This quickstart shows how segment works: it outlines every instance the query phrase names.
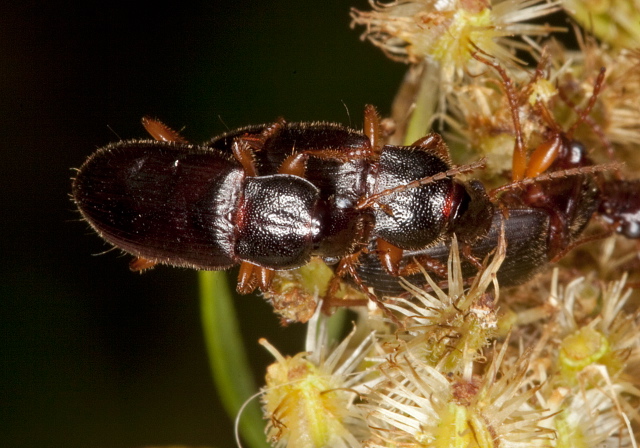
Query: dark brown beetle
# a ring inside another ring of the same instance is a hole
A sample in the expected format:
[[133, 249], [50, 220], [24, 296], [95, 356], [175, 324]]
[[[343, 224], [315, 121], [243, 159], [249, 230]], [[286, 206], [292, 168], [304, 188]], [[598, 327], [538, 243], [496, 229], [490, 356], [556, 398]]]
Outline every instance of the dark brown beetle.
[[281, 119], [271, 125], [252, 126], [232, 131], [201, 145], [188, 145], [181, 136], [157, 120], [143, 119], [146, 129], [156, 140], [122, 141], [98, 150], [80, 169], [73, 185], [73, 198], [84, 217], [105, 240], [137, 257], [131, 268], [137, 271], [160, 263], [203, 269], [226, 269], [239, 263], [238, 292], [268, 291], [275, 271], [300, 267], [316, 254], [335, 267], [336, 279], [348, 276], [373, 300], [382, 305], [379, 297], [369, 291], [369, 286], [379, 293], [398, 292], [397, 276], [415, 274], [422, 265], [442, 278], [446, 272], [444, 266], [451, 237], [455, 234], [463, 247], [465, 277], [476, 275], [481, 259], [493, 251], [503, 228], [508, 252], [497, 277], [504, 286], [519, 284], [581, 242], [580, 235], [596, 211], [626, 236], [637, 236], [638, 208], [630, 199], [639, 183], [602, 178], [581, 144], [571, 138], [575, 127], [588, 116], [604, 80], [604, 70], [597, 79], [592, 98], [570, 130], [562, 131], [548, 117], [549, 129], [545, 141], [528, 156], [522, 140], [516, 96], [510, 79], [499, 65], [476, 54], [476, 58], [495, 68], [502, 76], [512, 112], [516, 136], [511, 183], [492, 192], [490, 200], [479, 181], [461, 182], [452, 177], [482, 166], [478, 163], [456, 168], [451, 165], [447, 147], [438, 134], [431, 134], [408, 146], [381, 145], [379, 117], [372, 106], [365, 108], [365, 127], [362, 133], [334, 123], [288, 123]]
[[201, 269], [226, 269], [235, 264], [241, 264], [237, 290], [246, 294], [257, 287], [267, 291], [275, 271], [299, 267], [308, 261], [311, 255], [318, 255], [337, 265], [338, 276], [351, 275], [359, 283], [355, 266], [362, 251], [374, 240], [380, 260], [392, 275], [403, 274], [398, 265], [404, 251], [429, 247], [455, 231], [462, 243], [470, 244], [487, 233], [491, 222], [491, 204], [479, 183], [462, 183], [451, 178], [456, 174], [476, 168], [480, 164], [451, 168], [447, 149], [438, 134], [432, 134], [407, 147], [384, 146], [379, 143], [379, 123], [375, 110], [369, 106], [365, 112], [365, 132], [360, 133], [336, 124], [318, 123], [286, 123], [281, 120], [272, 125], [246, 128], [199, 146], [188, 144], [176, 133], [158, 121], [145, 119], [145, 127], [157, 141], [134, 140], [115, 143], [99, 150], [81, 167], [73, 184], [73, 197], [83, 216], [106, 241], [138, 257], [131, 268], [139, 269], [162, 263]]
[[[499, 285], [512, 286], [524, 283], [545, 267], [547, 263], [557, 261], [573, 248], [594, 238], [580, 238], [591, 218], [597, 217], [609, 225], [612, 230], [628, 238], [640, 238], [640, 181], [630, 181], [605, 177], [604, 172], [613, 166], [595, 166], [584, 146], [573, 138], [573, 133], [579, 124], [586, 120], [603, 85], [605, 71], [601, 70], [596, 80], [591, 98], [583, 110], [577, 110], [578, 120], [566, 131], [561, 130], [553, 121], [542, 104], [538, 106], [549, 127], [545, 140], [528, 156], [524, 146], [518, 112], [518, 102], [512, 83], [503, 68], [496, 63], [476, 54], [477, 59], [496, 69], [502, 78], [512, 115], [516, 137], [512, 168], [512, 182], [489, 193], [495, 207], [490, 231], [467, 248], [470, 254], [481, 259], [492, 253], [497, 245], [502, 230], [507, 244], [505, 258], [497, 274]], [[450, 242], [448, 238], [436, 245], [404, 253], [399, 266], [420, 264], [441, 279], [446, 279], [446, 261], [449, 255]], [[372, 255], [365, 255], [357, 269], [362, 282], [376, 289], [379, 294], [401, 294], [403, 289], [396, 279], [390, 276]], [[468, 258], [461, 260], [464, 278], [472, 278], [477, 274], [479, 265]], [[425, 283], [422, 274], [411, 275], [410, 280], [417, 283]], [[611, 233], [607, 232], [597, 237], [603, 237]]]

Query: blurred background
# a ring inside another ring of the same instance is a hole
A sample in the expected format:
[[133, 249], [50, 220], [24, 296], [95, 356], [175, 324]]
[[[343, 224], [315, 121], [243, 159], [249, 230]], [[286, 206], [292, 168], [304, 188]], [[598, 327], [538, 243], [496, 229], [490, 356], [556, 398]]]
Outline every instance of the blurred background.
[[[230, 128], [273, 121], [281, 115], [290, 121], [329, 120], [361, 127], [363, 105], [372, 102], [386, 115], [406, 67], [386, 60], [382, 53], [358, 39], [362, 30], [350, 30], [349, 7], [369, 8], [365, 0], [274, 2], [229, 1], [161, 2], [86, 2], [75, 4], [56, 0], [5, 5], [0, 16], [0, 115], [2, 206], [0, 302], [2, 369], [0, 407], [0, 441], [4, 447], [128, 447], [170, 444], [232, 446], [232, 423], [221, 410], [211, 379], [201, 331], [195, 272], [161, 266], [141, 276], [128, 272], [128, 258], [114, 250], [98, 256], [109, 248], [79, 220], [69, 196], [72, 173], [96, 148], [120, 139], [147, 137], [139, 121], [144, 114], [158, 117], [196, 143]], [[271, 358], [256, 342], [265, 336], [287, 355], [303, 349], [301, 324], [282, 329], [262, 298], [246, 296], [235, 302], [258, 382]]]

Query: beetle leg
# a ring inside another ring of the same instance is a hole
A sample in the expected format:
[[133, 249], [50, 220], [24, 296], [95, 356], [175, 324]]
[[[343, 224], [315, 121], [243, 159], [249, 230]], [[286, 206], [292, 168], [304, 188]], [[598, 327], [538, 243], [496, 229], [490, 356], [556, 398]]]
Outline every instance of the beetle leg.
[[512, 180], [517, 181], [521, 180], [525, 177], [525, 173], [527, 168], [527, 156], [524, 144], [522, 129], [519, 116], [519, 100], [514, 87], [513, 82], [504, 69], [497, 61], [483, 57], [478, 54], [481, 50], [476, 46], [476, 52], [472, 53], [472, 57], [488, 66], [493, 67], [498, 73], [502, 79], [514, 125], [515, 140], [515, 144], [512, 162]]
[[376, 109], [373, 105], [366, 105], [364, 113], [364, 134], [369, 138], [373, 152], [378, 155], [379, 155], [381, 147], [381, 134], [380, 119]]
[[418, 140], [411, 145], [413, 147], [418, 147], [425, 151], [433, 153], [449, 165], [451, 165], [451, 158], [449, 150], [441, 135], [437, 133], [430, 133], [430, 134]]
[[354, 263], [348, 263], [344, 266], [345, 270], [345, 274], [347, 271], [352, 278], [354, 282], [363, 293], [367, 296], [369, 300], [375, 303], [377, 307], [381, 309], [388, 318], [399, 328], [404, 328], [404, 326], [399, 320], [392, 312], [389, 308], [387, 308], [384, 302], [373, 293], [369, 289], [365, 284], [357, 272]]
[[275, 275], [275, 270], [270, 269], [263, 267], [254, 265], [248, 262], [241, 262], [238, 277], [237, 291], [241, 294], [248, 294], [252, 292], [257, 288], [263, 291], [268, 291]]
[[464, 258], [480, 272], [483, 266], [480, 260], [472, 254], [472, 249], [470, 244], [465, 243], [461, 243], [461, 253]]
[[280, 117], [272, 124], [264, 128], [260, 134], [254, 135], [244, 135], [239, 138], [249, 145], [253, 150], [258, 151], [262, 150], [265, 145], [267, 140], [277, 135], [282, 129], [286, 125], [286, 121], [284, 118]]
[[575, 248], [582, 245], [590, 242], [608, 238], [609, 237], [616, 233], [612, 230], [602, 232], [589, 236], [581, 238], [579, 240], [571, 242], [564, 247], [555, 254], [550, 260], [551, 263], [556, 263], [561, 260], [564, 256]]
[[242, 166], [247, 176], [252, 177], [256, 177], [258, 173], [255, 162], [254, 151], [261, 151], [268, 139], [278, 134], [282, 128], [287, 124], [283, 118], [279, 118], [276, 122], [265, 128], [258, 136], [246, 135], [236, 138], [232, 144], [232, 151], [236, 159]]
[[295, 175], [300, 177], [304, 177], [306, 169], [306, 163], [309, 157], [308, 154], [302, 153], [294, 153], [283, 161], [278, 170], [278, 174], [288, 174]]
[[356, 269], [354, 264], [350, 264], [346, 267], [353, 280], [356, 284], [367, 297], [378, 306], [393, 323], [399, 328], [404, 328], [404, 326], [396, 316], [392, 312], [389, 308], [387, 308], [384, 302], [373, 293], [369, 289], [364, 283], [358, 273]]
[[141, 121], [146, 131], [155, 139], [159, 141], [172, 142], [177, 142], [186, 143], [187, 141], [180, 134], [163, 123], [160, 120], [144, 116]]
[[[372, 301], [397, 325], [401, 327], [402, 325], [398, 319], [375, 294], [370, 291], [357, 272], [355, 268], [358, 259], [363, 251], [358, 252], [350, 254], [342, 258], [336, 267], [334, 276], [331, 280], [326, 294], [323, 300], [323, 312], [328, 314], [332, 307], [366, 306], [368, 301]], [[349, 275], [360, 291], [366, 296], [368, 300], [348, 299], [337, 298], [336, 294], [340, 289], [342, 278]]]
[[402, 266], [400, 265], [403, 257], [403, 250], [380, 238], [376, 241], [378, 252], [378, 256], [383, 267], [393, 276], [409, 276], [421, 272], [421, 268], [426, 268], [426, 270], [434, 273], [439, 277], [446, 278], [447, 274], [447, 266], [433, 258], [426, 255], [418, 255], [411, 261]]
[[425, 254], [415, 256], [412, 261], [410, 261], [400, 268], [399, 273], [400, 276], [407, 276], [420, 273], [424, 271], [431, 272], [441, 279], [446, 279], [448, 274], [448, 268], [445, 264]]
[[322, 309], [325, 314], [330, 314], [333, 307], [345, 307], [366, 306], [369, 300], [368, 298], [362, 299], [339, 298], [337, 295], [342, 285], [343, 276], [335, 274], [330, 280], [327, 291], [322, 301]]
[[[572, 126], [567, 133], [572, 134], [577, 126], [582, 122], [586, 123], [591, 128], [603, 145], [609, 158], [611, 159], [615, 159], [615, 150], [612, 143], [607, 137], [603, 129], [589, 114], [595, 104], [595, 100], [600, 92], [604, 81], [604, 68], [602, 68], [594, 84], [593, 92], [588, 104], [584, 109], [580, 110], [576, 104], [570, 99], [562, 89], [558, 89], [559, 96], [563, 102], [577, 114], [578, 119]], [[617, 172], [613, 174], [618, 178], [622, 178], [621, 173]]]
[[244, 170], [246, 176], [251, 177], [255, 177], [258, 175], [254, 157], [253, 151], [250, 146], [246, 141], [241, 138], [234, 140], [232, 146], [232, 150], [233, 154], [236, 159], [242, 166]]
[[391, 136], [396, 132], [397, 126], [395, 121], [391, 118], [385, 118], [380, 120], [379, 125], [380, 136], [385, 139]]
[[158, 263], [142, 257], [136, 257], [130, 261], [129, 266], [130, 270], [136, 272], [141, 272], [145, 270], [153, 268]]
[[571, 140], [575, 129], [582, 123], [588, 120], [590, 113], [594, 106], [603, 84], [605, 74], [605, 70], [603, 67], [600, 71], [593, 88], [593, 92], [586, 107], [581, 110], [575, 110], [575, 104], [573, 109], [578, 113], [578, 118], [569, 129], [563, 133], [547, 109], [543, 104], [538, 102], [537, 105], [542, 116], [552, 131], [552, 137], [537, 147], [532, 154], [527, 165], [525, 173], [526, 178], [536, 177], [545, 172], [556, 159], [567, 141]]
[[400, 265], [403, 255], [403, 250], [381, 238], [377, 238], [376, 243], [378, 256], [383, 267], [392, 275], [396, 276], [400, 275]]
[[576, 128], [582, 123], [586, 121], [593, 108], [600, 93], [604, 84], [604, 80], [606, 71], [605, 67], [601, 67], [598, 75], [594, 84], [592, 93], [590, 98], [587, 104], [581, 112], [580, 110], [578, 118], [572, 125], [569, 130], [565, 133], [570, 140], [572, 138]]
[[269, 290], [276, 272], [275, 270], [263, 267], [258, 267], [259, 281], [258, 287], [262, 292]]
[[237, 288], [238, 293], [243, 294], [248, 294], [254, 291], [258, 285], [258, 279], [254, 269], [258, 267], [248, 262], [242, 262], [240, 265], [240, 271], [239, 269]]
[[382, 129], [379, 117], [375, 107], [371, 105], [366, 105], [364, 115], [364, 135], [369, 138], [370, 147], [359, 148], [355, 148], [349, 151], [332, 150], [328, 149], [312, 150], [303, 151], [303, 153], [323, 160], [337, 160], [343, 162], [360, 159], [378, 159], [382, 145]]
[[399, 327], [403, 327], [403, 325], [393, 313], [386, 306], [383, 301], [374, 294], [369, 289], [364, 283], [357, 271], [356, 264], [363, 250], [347, 255], [341, 259], [335, 271], [335, 274], [331, 281], [328, 291], [323, 301], [323, 307], [327, 308], [333, 306], [362, 306], [367, 304], [360, 301], [336, 299], [335, 294], [339, 288], [341, 279], [347, 275], [351, 277], [356, 285], [365, 295], [368, 299], [376, 304], [385, 314], [389, 319]]
[[341, 259], [334, 272], [334, 276], [330, 280], [327, 290], [323, 299], [323, 311], [327, 314], [329, 314], [332, 307], [337, 307], [366, 306], [368, 302], [368, 299], [352, 299], [338, 298], [337, 295], [340, 289], [343, 278], [348, 272], [347, 265], [350, 263], [354, 263], [359, 257], [361, 252], [347, 255]]

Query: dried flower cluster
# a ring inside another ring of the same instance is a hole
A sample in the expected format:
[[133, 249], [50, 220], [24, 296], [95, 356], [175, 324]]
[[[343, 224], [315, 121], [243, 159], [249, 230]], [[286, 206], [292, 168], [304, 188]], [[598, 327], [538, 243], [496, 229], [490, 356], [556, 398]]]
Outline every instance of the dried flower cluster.
[[318, 312], [309, 323], [306, 352], [287, 358], [270, 348], [277, 360], [268, 370], [263, 399], [270, 440], [278, 447], [513, 447], [530, 446], [553, 447], [637, 447], [640, 418], [640, 313], [626, 313], [624, 309], [631, 292], [625, 290], [625, 279], [602, 286], [579, 277], [564, 288], [559, 287], [556, 273], [549, 293], [528, 318], [514, 318], [519, 303], [499, 299], [497, 294], [488, 292], [505, 253], [499, 252], [470, 288], [464, 288], [457, 248], [455, 243], [450, 256], [450, 289], [445, 292], [429, 279], [433, 294], [406, 284], [415, 297], [398, 301], [392, 306], [403, 319], [404, 329], [392, 333], [389, 323], [377, 318], [361, 318], [359, 324], [368, 331], [353, 332], [329, 352], [325, 317]]
[[[402, 280], [411, 298], [393, 298], [387, 302], [402, 326], [372, 311], [361, 313], [355, 330], [332, 349], [325, 318], [318, 310], [309, 323], [306, 352], [287, 358], [270, 348], [277, 360], [269, 369], [263, 398], [269, 440], [277, 447], [461, 447], [637, 447], [640, 442], [640, 311], [623, 272], [627, 261], [635, 258], [636, 246], [610, 239], [581, 247], [565, 258], [565, 263], [521, 288], [500, 289], [495, 276], [506, 254], [503, 240], [469, 288], [454, 238], [449, 259], [447, 289], [443, 290], [424, 272], [430, 293]], [[429, 113], [423, 127], [441, 120], [443, 133], [457, 163], [487, 157], [487, 169], [478, 174], [488, 186], [507, 183], [515, 143], [514, 112], [520, 120], [524, 147], [530, 151], [543, 141], [550, 131], [566, 132], [592, 150], [594, 161], [623, 160], [627, 165], [613, 176], [631, 177], [640, 164], [637, 152], [640, 139], [640, 5], [630, 2], [511, 0], [400, 0], [387, 4], [372, 3], [372, 12], [352, 11], [353, 24], [365, 26], [364, 36], [393, 59], [411, 64], [410, 73], [395, 103], [407, 106], [395, 115], [401, 137], [409, 138], [411, 111], [419, 110], [424, 121], [424, 104], [441, 105]], [[570, 49], [548, 33], [560, 29], [538, 23], [541, 17], [564, 8], [595, 35], [576, 30], [578, 47]], [[435, 70], [440, 83], [427, 98], [420, 88], [422, 75], [432, 78]], [[496, 61], [505, 70], [502, 76], [481, 60]], [[578, 117], [588, 102], [595, 102], [588, 117]], [[508, 98], [505, 77], [512, 83], [515, 98]], [[600, 67], [606, 68], [603, 82], [599, 83]], [[529, 58], [532, 69], [522, 61]]]
[[477, 65], [470, 55], [477, 48], [499, 59], [504, 63], [518, 61], [513, 51], [522, 45], [509, 38], [513, 36], [543, 36], [556, 29], [549, 26], [531, 24], [532, 20], [549, 14], [559, 9], [559, 2], [547, 3], [540, 0], [510, 0], [493, 5], [487, 0], [456, 0], [444, 1], [399, 1], [386, 4], [372, 3], [373, 10], [369, 12], [352, 11], [353, 24], [366, 26], [364, 37], [368, 39], [393, 59], [417, 64], [427, 58], [439, 63], [447, 86], [461, 80], [470, 64]]

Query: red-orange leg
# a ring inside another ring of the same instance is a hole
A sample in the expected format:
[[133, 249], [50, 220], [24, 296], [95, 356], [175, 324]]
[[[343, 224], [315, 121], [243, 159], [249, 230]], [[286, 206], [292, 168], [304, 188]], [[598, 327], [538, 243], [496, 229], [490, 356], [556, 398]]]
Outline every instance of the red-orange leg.
[[[615, 151], [613, 145], [606, 136], [605, 132], [599, 124], [595, 122], [595, 120], [588, 115], [595, 104], [595, 101], [601, 90], [604, 80], [605, 70], [602, 68], [594, 84], [592, 95], [589, 102], [585, 108], [581, 111], [578, 107], [565, 93], [562, 89], [558, 90], [559, 95], [563, 102], [577, 114], [578, 118], [569, 130], [568, 133], [573, 133], [575, 128], [582, 122], [586, 123], [593, 131], [602, 143], [606, 150], [608, 156], [612, 159], [615, 157]], [[620, 173], [615, 173], [617, 177], [620, 177]]]
[[337, 295], [340, 289], [343, 278], [350, 273], [349, 266], [355, 264], [363, 251], [358, 251], [358, 252], [347, 255], [341, 259], [334, 271], [334, 275], [330, 281], [327, 291], [323, 300], [323, 310], [328, 313], [332, 307], [357, 306], [366, 306], [368, 301], [369, 300], [348, 299], [338, 298]]
[[380, 120], [377, 111], [373, 105], [366, 105], [364, 113], [364, 133], [370, 140], [372, 149], [375, 153], [379, 153], [381, 142], [381, 135]]
[[478, 258], [473, 255], [472, 251], [472, 247], [468, 244], [462, 244], [461, 247], [461, 252], [464, 258], [470, 263], [479, 271], [482, 269], [482, 264]]
[[236, 159], [242, 166], [246, 176], [251, 177], [257, 176], [257, 169], [255, 165], [253, 150], [252, 149], [247, 142], [241, 138], [235, 140], [232, 145], [232, 150], [233, 154]]
[[358, 288], [364, 293], [368, 300], [373, 302], [399, 327], [403, 326], [396, 316], [385, 306], [384, 302], [373, 293], [369, 289], [364, 283], [358, 273], [356, 267], [358, 259], [363, 252], [362, 250], [355, 253], [347, 255], [340, 260], [323, 301], [323, 311], [328, 312], [331, 307], [342, 306], [366, 306], [368, 302], [360, 300], [352, 300], [335, 298], [340, 287], [340, 283], [345, 276], [349, 275]]
[[256, 135], [245, 135], [239, 138], [250, 146], [254, 150], [258, 151], [262, 149], [268, 139], [278, 134], [286, 124], [285, 118], [280, 117], [275, 122], [264, 129], [260, 134]]
[[446, 264], [426, 255], [418, 255], [399, 270], [401, 276], [407, 276], [417, 274], [424, 271], [433, 273], [438, 277], [442, 279], [446, 279], [448, 274], [448, 269]]
[[176, 131], [172, 129], [163, 123], [159, 120], [153, 118], [147, 117], [142, 117], [142, 123], [146, 131], [155, 139], [159, 141], [172, 142], [179, 142], [186, 143], [187, 141]]
[[448, 164], [451, 165], [451, 158], [449, 150], [441, 135], [437, 133], [431, 133], [415, 142], [410, 146], [416, 147], [420, 147], [424, 149], [434, 153], [440, 158]]
[[344, 257], [349, 260], [343, 264], [341, 260], [340, 266], [336, 272], [340, 272], [340, 276], [344, 276], [346, 272], [351, 276], [354, 282], [366, 296], [380, 308], [384, 312], [387, 317], [399, 327], [404, 327], [397, 317], [393, 314], [391, 310], [387, 308], [383, 301], [370, 291], [368, 287], [366, 286], [357, 272], [355, 263], [358, 257], [349, 256], [351, 257]]
[[136, 257], [130, 261], [129, 266], [130, 270], [134, 272], [141, 272], [145, 270], [153, 268], [158, 263], [151, 260], [140, 257]]
[[248, 294], [252, 292], [258, 287], [261, 291], [266, 291], [270, 288], [273, 278], [275, 275], [275, 271], [270, 269], [254, 265], [248, 262], [242, 262], [240, 265], [240, 269], [238, 277], [237, 291], [241, 294]]
[[250, 177], [256, 177], [258, 173], [255, 162], [254, 151], [262, 150], [267, 140], [280, 132], [282, 128], [287, 124], [283, 118], [279, 118], [276, 122], [264, 129], [258, 136], [244, 135], [235, 139], [232, 145], [232, 151], [236, 159], [242, 166], [246, 175]]
[[381, 238], [377, 238], [376, 242], [377, 248], [377, 254], [382, 265], [391, 275], [398, 276], [399, 274], [400, 265], [403, 255], [403, 250]]
[[306, 159], [296, 154], [288, 157], [281, 166], [279, 172], [299, 175], [300, 169], [293, 167], [299, 163], [298, 158], [305, 164], [309, 157], [313, 157], [323, 160], [337, 160], [343, 162], [348, 162], [352, 160], [363, 159], [378, 158], [381, 144], [381, 129], [379, 117], [374, 106], [368, 104], [365, 108], [365, 118], [364, 133], [369, 139], [370, 143], [370, 147], [353, 148], [348, 151], [344, 151], [339, 149], [327, 149], [305, 150], [298, 153], [307, 157]]
[[598, 96], [603, 87], [606, 70], [603, 66], [601, 68], [594, 84], [593, 91], [588, 103], [584, 109], [580, 112], [577, 120], [566, 133], [569, 139], [571, 138], [576, 129], [581, 123], [585, 121], [588, 116], [591, 112], [594, 106]]
[[[512, 163], [512, 180], [517, 181], [522, 180], [525, 176], [527, 165], [527, 156], [522, 134], [522, 130], [519, 117], [519, 101], [514, 87], [513, 82], [504, 69], [498, 62], [482, 57], [477, 53], [473, 53], [472, 56], [479, 61], [495, 69], [502, 79], [510, 109], [514, 125], [515, 139], [515, 144]], [[479, 52], [480, 50], [476, 47]]]
[[278, 170], [278, 173], [283, 174], [289, 174], [301, 177], [304, 177], [306, 169], [306, 163], [309, 157], [309, 155], [305, 153], [294, 153], [283, 161]]

